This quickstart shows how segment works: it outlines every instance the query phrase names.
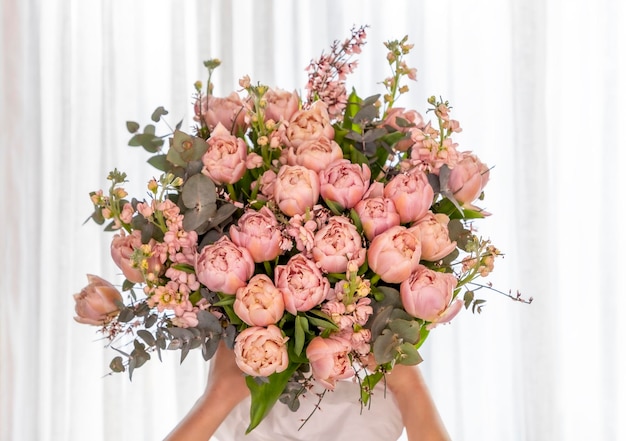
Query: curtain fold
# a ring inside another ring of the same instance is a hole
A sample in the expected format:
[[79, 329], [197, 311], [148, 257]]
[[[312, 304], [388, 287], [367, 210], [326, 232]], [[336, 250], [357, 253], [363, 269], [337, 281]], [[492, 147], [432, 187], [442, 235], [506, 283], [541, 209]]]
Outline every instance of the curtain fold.
[[167, 354], [136, 371], [132, 383], [126, 375], [109, 375], [108, 363], [115, 353], [94, 329], [73, 322], [73, 295], [86, 284], [85, 274], [97, 274], [109, 280], [121, 280], [108, 252], [111, 237], [92, 222], [83, 223], [93, 210], [87, 193], [106, 187], [106, 174], [116, 166], [129, 174], [128, 193], [141, 194], [148, 179], [154, 175], [141, 148], [128, 148], [127, 119], [146, 125], [154, 108], [165, 105], [170, 126], [183, 120], [183, 130], [193, 125], [192, 98], [195, 80], [207, 81], [202, 61], [218, 57], [223, 63], [214, 75], [215, 95], [228, 95], [244, 75], [273, 87], [302, 91], [307, 80], [304, 68], [336, 39], [344, 39], [353, 25], [369, 24], [368, 42], [348, 83], [364, 96], [382, 92], [379, 84], [388, 74], [382, 42], [408, 35], [415, 46], [407, 62], [418, 69], [418, 80], [398, 105], [425, 111], [429, 94], [449, 99], [464, 131], [457, 138], [461, 150], [472, 150], [493, 167], [484, 204], [494, 214], [481, 228], [505, 254], [491, 279], [496, 287], [536, 298], [530, 306], [516, 304], [497, 294], [479, 293], [489, 301], [481, 315], [463, 311], [451, 326], [436, 327], [424, 348], [422, 369], [448, 429], [455, 440], [625, 439], [626, 383], [620, 374], [626, 369], [625, 326], [619, 315], [626, 307], [620, 275], [626, 238], [620, 231], [621, 195], [625, 189], [626, 147], [620, 125], [625, 116], [624, 1], [475, 1], [359, 1], [215, 0], [203, 1], [1, 0], [0, 5], [0, 179], [5, 209], [0, 221], [0, 440], [160, 440], [187, 412], [203, 389], [208, 367], [195, 352], [179, 367], [178, 354]]

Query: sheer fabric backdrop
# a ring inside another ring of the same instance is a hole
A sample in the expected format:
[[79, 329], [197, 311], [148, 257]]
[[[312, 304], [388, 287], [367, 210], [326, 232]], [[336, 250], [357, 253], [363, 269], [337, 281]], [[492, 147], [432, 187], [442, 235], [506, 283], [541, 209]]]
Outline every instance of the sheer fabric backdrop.
[[461, 314], [452, 326], [438, 327], [424, 347], [422, 368], [453, 440], [610, 440], [626, 438], [626, 409], [624, 321], [619, 319], [626, 302], [620, 275], [626, 238], [619, 232], [626, 157], [623, 132], [625, 87], [624, 1], [443, 1], [192, 1], [2, 0], [0, 7], [0, 169], [4, 215], [0, 216], [0, 440], [153, 440], [162, 438], [191, 406], [203, 387], [208, 367], [195, 353], [179, 367], [176, 354], [167, 354], [163, 363], [154, 360], [136, 372], [131, 384], [126, 375], [106, 376], [112, 352], [103, 350], [95, 330], [73, 323], [73, 294], [86, 284], [86, 272], [121, 281], [108, 253], [110, 237], [94, 224], [80, 225], [92, 210], [87, 192], [106, 187], [106, 173], [117, 166], [130, 174], [129, 193], [138, 195], [154, 172], [145, 162], [146, 154], [126, 146], [125, 120], [147, 122], [151, 111], [161, 104], [169, 110], [172, 124], [184, 117], [183, 128], [191, 125], [192, 82], [205, 79], [201, 61], [216, 56], [223, 62], [214, 79], [217, 96], [235, 90], [240, 76], [281, 88], [303, 89], [306, 64], [336, 39], [344, 39], [353, 24], [370, 24], [368, 43], [349, 82], [363, 95], [381, 92], [378, 84], [386, 75], [383, 41], [408, 36], [416, 44], [408, 63], [418, 68], [418, 81], [400, 104], [423, 110], [431, 93], [449, 99], [464, 130], [457, 139], [463, 149], [472, 149], [494, 167], [484, 206], [495, 214], [482, 228], [506, 254], [492, 279], [497, 287], [519, 289], [536, 300], [531, 306], [518, 305], [494, 294], [481, 315]]

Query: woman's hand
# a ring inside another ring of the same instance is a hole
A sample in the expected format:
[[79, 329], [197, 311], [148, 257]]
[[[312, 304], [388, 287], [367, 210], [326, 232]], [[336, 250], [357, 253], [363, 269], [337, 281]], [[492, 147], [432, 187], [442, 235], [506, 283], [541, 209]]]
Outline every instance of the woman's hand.
[[407, 366], [397, 364], [386, 377], [386, 384], [395, 397], [403, 419], [409, 441], [449, 441], [450, 439], [419, 370], [416, 366]]
[[170, 434], [166, 437], [165, 441], [208, 441], [215, 431], [236, 405], [244, 399], [249, 393], [245, 380], [244, 375], [235, 363], [234, 352], [226, 347], [222, 340], [215, 355], [212, 359], [206, 388], [204, 393], [198, 400], [195, 405], [185, 417]]

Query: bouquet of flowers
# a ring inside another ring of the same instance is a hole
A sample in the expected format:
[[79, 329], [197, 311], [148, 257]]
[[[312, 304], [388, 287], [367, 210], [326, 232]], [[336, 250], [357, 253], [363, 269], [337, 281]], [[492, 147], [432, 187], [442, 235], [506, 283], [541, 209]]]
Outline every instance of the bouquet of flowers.
[[[211, 78], [220, 60], [207, 60], [208, 82], [195, 84], [195, 124], [191, 135], [180, 130], [181, 122], [165, 136], [156, 135], [155, 124], [126, 123], [132, 136], [129, 143], [152, 154], [148, 162], [163, 173], [147, 183], [148, 199], [127, 198], [125, 173], [115, 170], [109, 173], [110, 189], [90, 193], [95, 210], [90, 218], [114, 232], [110, 255], [125, 277], [120, 290], [100, 277], [88, 275], [89, 285], [76, 295], [76, 321], [99, 326], [117, 354], [110, 363], [111, 371], [132, 374], [155, 354], [178, 349], [182, 363], [190, 350], [199, 348], [207, 361], [213, 356], [221, 340], [234, 349], [237, 365], [245, 375], [252, 397], [250, 432], [278, 400], [297, 410], [299, 396], [315, 382], [332, 391], [337, 381], [353, 377], [360, 383], [362, 404], [368, 404], [374, 386], [397, 364], [415, 365], [421, 361], [418, 350], [434, 327], [452, 320], [462, 308], [480, 312], [484, 300], [474, 296], [478, 289], [491, 286], [475, 280], [488, 275], [501, 251], [477, 233], [475, 223], [487, 215], [477, 204], [489, 179], [489, 169], [472, 151], [460, 151], [451, 136], [461, 131], [459, 122], [451, 118], [449, 102], [434, 97], [428, 98], [430, 122], [415, 110], [395, 106], [398, 98], [408, 90], [405, 79], [414, 80], [417, 72], [404, 61], [412, 46], [406, 39], [386, 42], [391, 76], [382, 81], [386, 93], [363, 98], [346, 90], [346, 78], [358, 65], [353, 59], [365, 43], [366, 27], [360, 27], [309, 65], [305, 95], [252, 83], [247, 76], [240, 80], [241, 90], [222, 98], [214, 96]], [[154, 123], [161, 121], [168, 112], [160, 106], [151, 116]]]

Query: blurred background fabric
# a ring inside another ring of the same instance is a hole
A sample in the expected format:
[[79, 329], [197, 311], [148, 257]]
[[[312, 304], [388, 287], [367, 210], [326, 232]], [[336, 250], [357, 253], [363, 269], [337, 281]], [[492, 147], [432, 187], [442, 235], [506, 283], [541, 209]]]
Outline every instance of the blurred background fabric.
[[203, 389], [208, 365], [195, 352], [179, 367], [178, 353], [165, 354], [163, 362], [154, 360], [135, 372], [132, 383], [125, 374], [108, 376], [108, 363], [114, 355], [94, 328], [73, 322], [73, 295], [86, 285], [88, 272], [121, 284], [122, 278], [108, 255], [111, 235], [92, 222], [82, 225], [93, 209], [87, 193], [107, 187], [106, 175], [115, 167], [128, 173], [130, 195], [142, 195], [148, 179], [158, 173], [145, 162], [148, 156], [139, 148], [128, 148], [127, 119], [146, 124], [154, 108], [164, 105], [171, 125], [183, 119], [183, 130], [192, 126], [193, 82], [206, 79], [202, 60], [218, 57], [223, 63], [214, 76], [215, 94], [222, 97], [239, 88], [238, 80], [245, 75], [269, 86], [302, 91], [307, 80], [304, 68], [336, 39], [346, 39], [353, 25], [369, 24], [367, 43], [348, 82], [362, 97], [383, 92], [381, 81], [389, 75], [383, 42], [408, 36], [415, 47], [406, 62], [418, 70], [418, 79], [398, 104], [424, 113], [430, 94], [448, 99], [464, 131], [455, 137], [460, 150], [473, 150], [493, 168], [483, 207], [494, 214], [480, 228], [506, 255], [490, 279], [496, 287], [534, 297], [532, 305], [517, 304], [496, 293], [479, 292], [488, 301], [480, 315], [464, 311], [449, 325], [435, 328], [422, 350], [422, 370], [453, 440], [626, 440], [626, 369], [624, 265], [625, 234], [621, 232], [626, 162], [624, 126], [626, 122], [626, 2], [615, 0], [394, 1], [168, 0], [0, 0], [0, 182], [3, 205], [0, 224], [0, 440], [161, 440], [189, 409]]

